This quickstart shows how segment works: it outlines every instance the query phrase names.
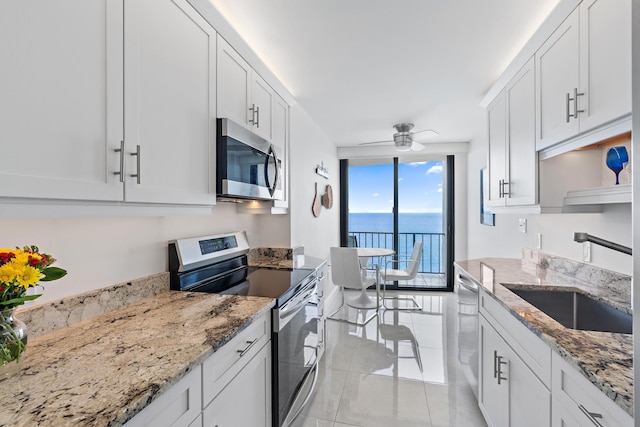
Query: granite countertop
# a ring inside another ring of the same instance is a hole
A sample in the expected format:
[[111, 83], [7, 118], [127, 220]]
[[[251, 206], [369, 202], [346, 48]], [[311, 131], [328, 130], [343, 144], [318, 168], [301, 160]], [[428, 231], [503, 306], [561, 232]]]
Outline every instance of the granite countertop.
[[122, 425], [237, 334], [251, 324], [254, 318], [270, 310], [274, 302], [268, 298], [250, 297], [184, 292], [165, 291], [132, 304], [29, 340], [22, 375], [0, 382], [5, 395], [0, 404], [0, 426]]
[[518, 286], [571, 287], [580, 289], [624, 311], [631, 312], [630, 300], [605, 288], [594, 286], [585, 281], [574, 280], [567, 276], [539, 269], [527, 262], [517, 259], [485, 258], [455, 263], [479, 283], [481, 283], [480, 268], [481, 262], [493, 268], [495, 272], [493, 289], [483, 288], [514, 315], [519, 320], [579, 371], [624, 410], [633, 416], [633, 335], [603, 332], [574, 330], [563, 326], [510, 291], [503, 284], [513, 288]]

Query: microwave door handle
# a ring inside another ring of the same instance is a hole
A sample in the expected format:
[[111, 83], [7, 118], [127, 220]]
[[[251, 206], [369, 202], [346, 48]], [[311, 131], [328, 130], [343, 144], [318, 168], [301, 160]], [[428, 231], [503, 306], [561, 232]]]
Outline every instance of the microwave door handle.
[[[277, 158], [272, 146], [270, 146], [269, 151], [265, 159], [265, 181], [268, 188], [271, 196], [275, 193], [275, 190], [277, 186], [278, 174], [277, 162]], [[274, 164], [275, 176], [272, 184], [269, 178], [269, 164], [272, 157]]]

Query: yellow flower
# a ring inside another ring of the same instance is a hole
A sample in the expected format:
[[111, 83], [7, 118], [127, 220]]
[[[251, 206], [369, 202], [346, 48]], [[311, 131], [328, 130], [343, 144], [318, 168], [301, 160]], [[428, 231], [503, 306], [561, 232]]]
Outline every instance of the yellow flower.
[[32, 286], [36, 285], [44, 275], [37, 269], [29, 266], [24, 266], [19, 272], [17, 276], [17, 281], [18, 285], [23, 287], [25, 290]]
[[18, 276], [19, 272], [12, 263], [10, 263], [0, 266], [0, 283], [8, 285], [12, 283]]
[[26, 253], [22, 251], [16, 251], [15, 253], [15, 257], [10, 261], [13, 263], [19, 265], [28, 265], [29, 254]]

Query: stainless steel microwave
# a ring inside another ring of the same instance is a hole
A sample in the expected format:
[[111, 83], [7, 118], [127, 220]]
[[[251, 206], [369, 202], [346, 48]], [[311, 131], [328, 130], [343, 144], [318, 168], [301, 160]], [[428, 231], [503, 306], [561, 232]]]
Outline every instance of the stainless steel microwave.
[[217, 150], [216, 163], [217, 171], [216, 190], [217, 196], [222, 197], [269, 200], [283, 200], [281, 154], [277, 147], [238, 124], [226, 118], [218, 118], [217, 123]]

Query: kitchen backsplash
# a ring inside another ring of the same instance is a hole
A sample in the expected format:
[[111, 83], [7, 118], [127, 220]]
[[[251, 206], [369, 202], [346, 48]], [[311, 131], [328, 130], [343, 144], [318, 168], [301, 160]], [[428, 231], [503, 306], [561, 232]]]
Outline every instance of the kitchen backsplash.
[[532, 273], [550, 282], [569, 284], [576, 280], [583, 282], [602, 289], [607, 289], [615, 299], [629, 303], [631, 302], [631, 276], [605, 269], [589, 264], [545, 253], [538, 250], [530, 249], [523, 249], [523, 269], [528, 266], [532, 269]]
[[62, 299], [38, 306], [32, 307], [27, 306], [21, 307], [17, 313], [18, 317], [27, 324], [29, 337], [35, 337], [83, 321], [116, 309], [132, 304], [144, 298], [156, 295], [169, 289], [169, 272], [165, 272], [138, 279], [82, 294]]

